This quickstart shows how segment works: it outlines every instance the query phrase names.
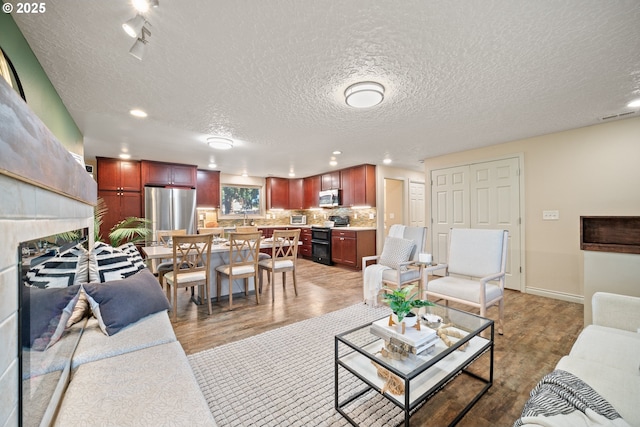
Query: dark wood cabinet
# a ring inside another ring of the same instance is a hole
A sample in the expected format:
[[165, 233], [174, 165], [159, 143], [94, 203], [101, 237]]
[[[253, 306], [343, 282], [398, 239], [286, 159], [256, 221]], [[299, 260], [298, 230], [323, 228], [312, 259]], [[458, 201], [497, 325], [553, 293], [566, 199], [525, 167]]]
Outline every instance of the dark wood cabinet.
[[301, 228], [300, 240], [302, 244], [299, 248], [299, 254], [304, 257], [312, 257], [312, 245], [311, 241], [312, 237], [312, 233], [310, 228]]
[[332, 229], [331, 246], [332, 261], [337, 264], [348, 266], [359, 270], [362, 268], [361, 261], [364, 256], [375, 255], [376, 250], [375, 241], [375, 230], [350, 230]]
[[197, 167], [192, 165], [187, 165], [148, 161], [141, 161], [141, 167], [142, 179], [143, 185], [158, 186], [175, 186], [196, 188], [197, 182]]
[[355, 167], [344, 169], [340, 171], [341, 175], [342, 190], [341, 194], [342, 198], [341, 203], [342, 206], [366, 206], [375, 207], [376, 203], [376, 185], [375, 166], [371, 165], [361, 165]]
[[97, 160], [97, 181], [99, 190], [122, 191], [140, 191], [141, 187], [141, 181], [140, 162], [98, 157]]
[[289, 180], [285, 178], [268, 177], [265, 184], [266, 196], [266, 209], [289, 209]]
[[319, 194], [321, 187], [321, 176], [319, 175], [308, 177], [303, 179], [304, 195], [304, 209], [318, 208]]
[[105, 241], [109, 242], [108, 235], [112, 227], [127, 217], [142, 217], [142, 197], [141, 192], [125, 191], [98, 190], [98, 197], [103, 199], [107, 207], [107, 211], [102, 219], [102, 224], [100, 227], [100, 234]]
[[304, 209], [304, 182], [302, 178], [298, 178], [294, 179], [289, 179], [289, 184], [288, 207], [290, 209]]
[[340, 184], [340, 171], [332, 171], [334, 172], [326, 173], [321, 175], [321, 190], [339, 189], [341, 185]]
[[196, 202], [198, 207], [215, 208], [220, 208], [220, 171], [201, 170], [197, 170]]

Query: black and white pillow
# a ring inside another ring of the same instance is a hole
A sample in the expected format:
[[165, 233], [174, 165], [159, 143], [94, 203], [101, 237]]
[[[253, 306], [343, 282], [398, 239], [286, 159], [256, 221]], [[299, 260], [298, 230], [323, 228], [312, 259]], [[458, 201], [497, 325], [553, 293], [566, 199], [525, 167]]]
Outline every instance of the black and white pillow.
[[117, 248], [115, 248], [102, 242], [97, 242], [89, 255], [89, 281], [94, 283], [97, 282], [103, 282], [122, 279], [134, 274], [139, 271], [137, 267], [131, 261], [128, 254]]
[[133, 243], [129, 242], [122, 245], [117, 248], [125, 252], [129, 256], [129, 260], [140, 270], [148, 267], [145, 262], [137, 248]]
[[89, 277], [88, 268], [88, 251], [79, 244], [41, 263], [30, 268], [26, 275], [26, 282], [28, 286], [43, 288], [62, 288], [82, 283], [87, 282]]

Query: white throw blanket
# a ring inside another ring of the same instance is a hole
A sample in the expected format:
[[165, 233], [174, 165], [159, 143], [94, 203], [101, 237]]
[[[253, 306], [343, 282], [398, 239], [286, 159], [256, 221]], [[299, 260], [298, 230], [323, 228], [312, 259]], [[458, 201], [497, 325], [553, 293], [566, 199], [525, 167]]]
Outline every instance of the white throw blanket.
[[378, 264], [371, 264], [365, 268], [363, 276], [365, 303], [377, 306], [379, 293], [382, 288], [382, 276], [384, 271], [391, 268], [386, 266]]
[[404, 225], [399, 224], [395, 224], [390, 227], [390, 229], [388, 235], [390, 237], [398, 238], [402, 238], [404, 237], [404, 233], [406, 226]]

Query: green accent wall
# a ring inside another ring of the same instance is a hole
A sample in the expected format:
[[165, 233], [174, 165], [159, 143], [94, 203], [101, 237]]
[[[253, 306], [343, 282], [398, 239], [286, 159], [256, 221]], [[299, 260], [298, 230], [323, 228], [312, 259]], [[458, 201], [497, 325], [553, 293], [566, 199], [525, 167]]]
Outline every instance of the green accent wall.
[[[10, 14], [0, 13], [0, 46], [12, 63], [19, 77], [29, 106], [67, 150], [80, 155], [84, 155], [83, 136], [39, 62], [23, 35]], [[0, 6], [4, 2], [0, 1]]]

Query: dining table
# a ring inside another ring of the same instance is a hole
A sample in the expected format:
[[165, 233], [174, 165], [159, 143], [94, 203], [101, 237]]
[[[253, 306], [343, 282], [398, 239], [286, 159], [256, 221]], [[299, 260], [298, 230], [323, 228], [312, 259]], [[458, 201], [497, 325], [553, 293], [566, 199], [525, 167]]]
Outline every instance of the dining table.
[[[216, 268], [230, 263], [230, 246], [226, 239], [214, 240], [211, 246], [211, 253], [209, 262], [210, 280], [210, 292], [209, 294], [212, 299], [217, 298], [217, 287]], [[142, 247], [141, 249], [147, 260], [173, 260], [173, 247], [170, 245], [152, 245]], [[238, 292], [245, 293], [244, 279], [236, 279], [233, 283], [233, 294]], [[221, 296], [229, 296], [228, 278], [222, 276]], [[260, 243], [260, 249], [273, 248], [273, 238], [263, 238]], [[200, 293], [200, 286], [191, 299], [197, 304], [203, 303]], [[255, 291], [256, 284], [249, 280], [249, 291]], [[270, 256], [264, 253], [260, 253], [260, 259], [269, 258]], [[300, 240], [297, 245], [303, 245]], [[246, 252], [249, 249], [241, 249]]]

